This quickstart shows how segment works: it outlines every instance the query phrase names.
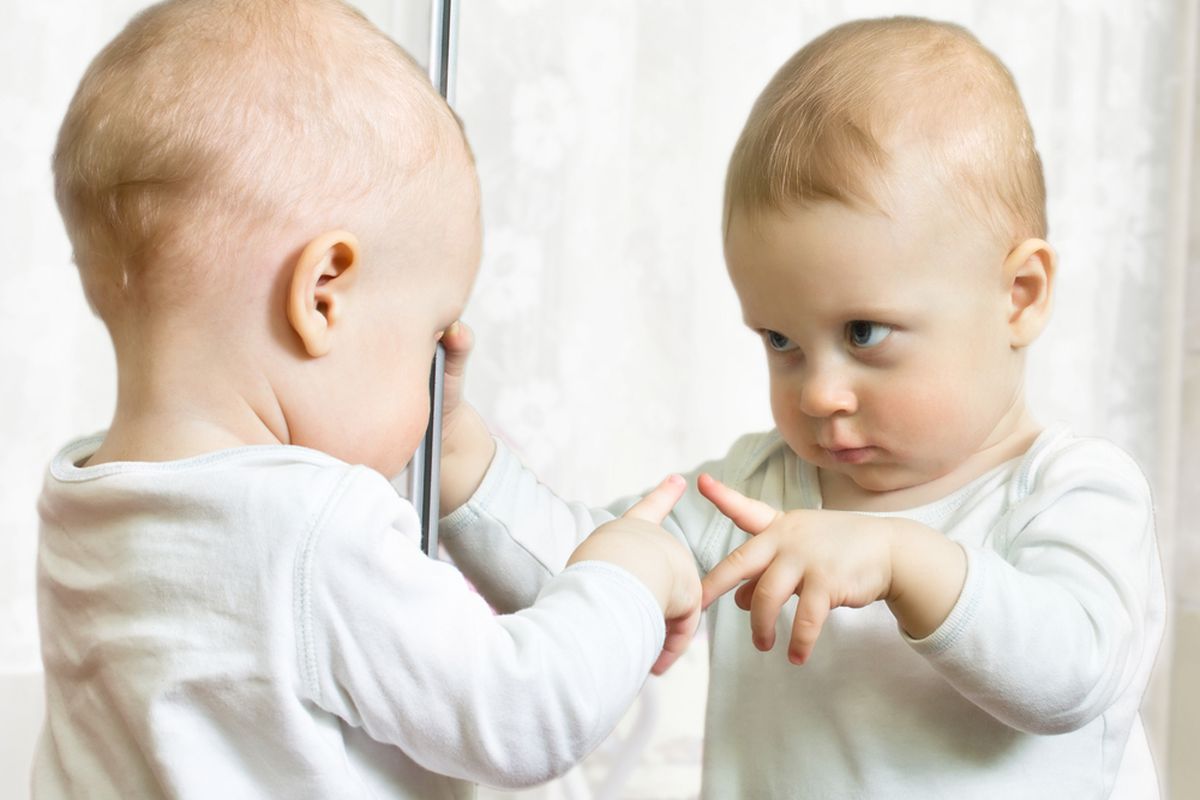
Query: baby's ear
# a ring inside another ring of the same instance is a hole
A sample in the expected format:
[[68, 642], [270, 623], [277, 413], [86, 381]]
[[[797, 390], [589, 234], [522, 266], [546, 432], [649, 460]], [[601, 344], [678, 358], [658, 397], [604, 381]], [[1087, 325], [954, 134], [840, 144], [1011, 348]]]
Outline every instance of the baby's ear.
[[1006, 258], [1003, 266], [1005, 283], [1008, 288], [1009, 304], [1008, 324], [1010, 332], [1010, 343], [1013, 348], [1022, 348], [1031, 344], [1045, 327], [1051, 311], [1056, 264], [1056, 255], [1052, 247], [1043, 239], [1029, 238], [1017, 245]]
[[290, 323], [300, 338], [308, 354], [313, 357], [324, 356], [331, 348], [333, 330], [342, 317], [350, 288], [357, 277], [359, 257], [359, 245], [356, 236], [344, 230], [335, 230], [318, 235], [307, 244], [296, 261], [288, 291], [287, 314]]

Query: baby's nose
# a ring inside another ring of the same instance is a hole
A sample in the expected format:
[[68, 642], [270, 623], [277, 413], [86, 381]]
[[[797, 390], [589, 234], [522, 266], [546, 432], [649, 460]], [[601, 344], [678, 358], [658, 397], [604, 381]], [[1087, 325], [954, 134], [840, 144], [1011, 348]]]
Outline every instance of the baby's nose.
[[837, 371], [828, 369], [818, 372], [814, 372], [807, 376], [800, 396], [801, 412], [812, 417], [827, 417], [839, 413], [848, 414], [857, 411], [856, 395], [848, 379]]

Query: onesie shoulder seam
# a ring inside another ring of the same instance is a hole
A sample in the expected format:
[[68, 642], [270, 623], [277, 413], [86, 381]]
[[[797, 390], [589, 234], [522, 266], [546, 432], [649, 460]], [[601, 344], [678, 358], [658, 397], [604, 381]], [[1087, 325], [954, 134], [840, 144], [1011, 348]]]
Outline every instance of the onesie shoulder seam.
[[327, 499], [314, 516], [297, 549], [294, 573], [295, 586], [293, 593], [299, 631], [298, 643], [300, 647], [302, 677], [313, 699], [322, 700], [314, 640], [312, 598], [312, 576], [315, 550], [327, 525], [332, 510], [336, 507], [351, 483], [366, 468], [359, 466], [352, 466], [347, 469], [330, 491]]

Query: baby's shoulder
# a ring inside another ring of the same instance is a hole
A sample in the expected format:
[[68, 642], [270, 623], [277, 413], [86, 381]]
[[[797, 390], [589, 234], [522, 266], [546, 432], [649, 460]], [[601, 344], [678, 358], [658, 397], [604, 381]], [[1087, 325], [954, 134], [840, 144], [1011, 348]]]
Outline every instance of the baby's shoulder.
[[304, 518], [298, 527], [303, 536], [327, 540], [321, 547], [350, 545], [377, 532], [398, 530], [407, 534], [419, 530], [419, 521], [412, 505], [385, 476], [366, 466], [348, 464], [331, 458], [327, 460], [299, 459], [261, 465], [247, 481], [259, 485], [262, 490], [251, 492], [258, 497], [252, 503], [264, 511], [277, 513], [280, 518], [300, 516]]
[[1012, 490], [1018, 500], [1035, 496], [1052, 497], [1079, 491], [1096, 491], [1111, 495], [1125, 496], [1131, 500], [1150, 504], [1150, 486], [1144, 471], [1131, 455], [1112, 441], [1101, 437], [1077, 435], [1064, 425], [1050, 427], [1040, 435], [1021, 460], [1012, 482]]

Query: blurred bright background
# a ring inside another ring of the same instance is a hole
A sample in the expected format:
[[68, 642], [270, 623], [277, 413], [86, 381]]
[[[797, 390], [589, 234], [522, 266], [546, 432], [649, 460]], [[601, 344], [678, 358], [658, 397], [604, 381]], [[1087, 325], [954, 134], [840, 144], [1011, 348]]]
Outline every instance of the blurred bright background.
[[[771, 427], [760, 346], [744, 328], [721, 261], [720, 202], [725, 163], [752, 101], [776, 68], [808, 39], [849, 18], [905, 13], [951, 20], [967, 26], [1010, 67], [1025, 98], [1046, 169], [1052, 242], [1062, 256], [1054, 322], [1034, 348], [1028, 380], [1033, 408], [1043, 421], [1066, 420], [1079, 432], [1109, 437], [1134, 454], [1155, 486], [1161, 543], [1172, 597], [1172, 624], [1145, 712], [1161, 776], [1176, 800], [1200, 796], [1200, 592], [1200, 192], [1197, 60], [1200, 0], [966, 0], [691, 0], [564, 2], [553, 0], [492, 0], [460, 3], [456, 105], [477, 156], [484, 196], [485, 248], [480, 278], [465, 317], [479, 338], [467, 392], [492, 425], [561, 495], [598, 503], [645, 488], [664, 474], [721, 454], [739, 433]], [[87, 312], [52, 196], [49, 160], [59, 122], [87, 62], [144, 3], [139, 0], [0, 0], [0, 236], [12, 246], [0, 303], [0, 672], [0, 798], [24, 798], [28, 762], [41, 717], [34, 579], [36, 500], [46, 462], [69, 438], [106, 427], [116, 397], [112, 355], [103, 327]], [[706, 671], [702, 641], [664, 679], [653, 679], [617, 734], [580, 768], [556, 783], [517, 794], [481, 791], [481, 797], [682, 799], [697, 796]], [[355, 4], [423, 62], [428, 55], [428, 0], [362, 0]]]

